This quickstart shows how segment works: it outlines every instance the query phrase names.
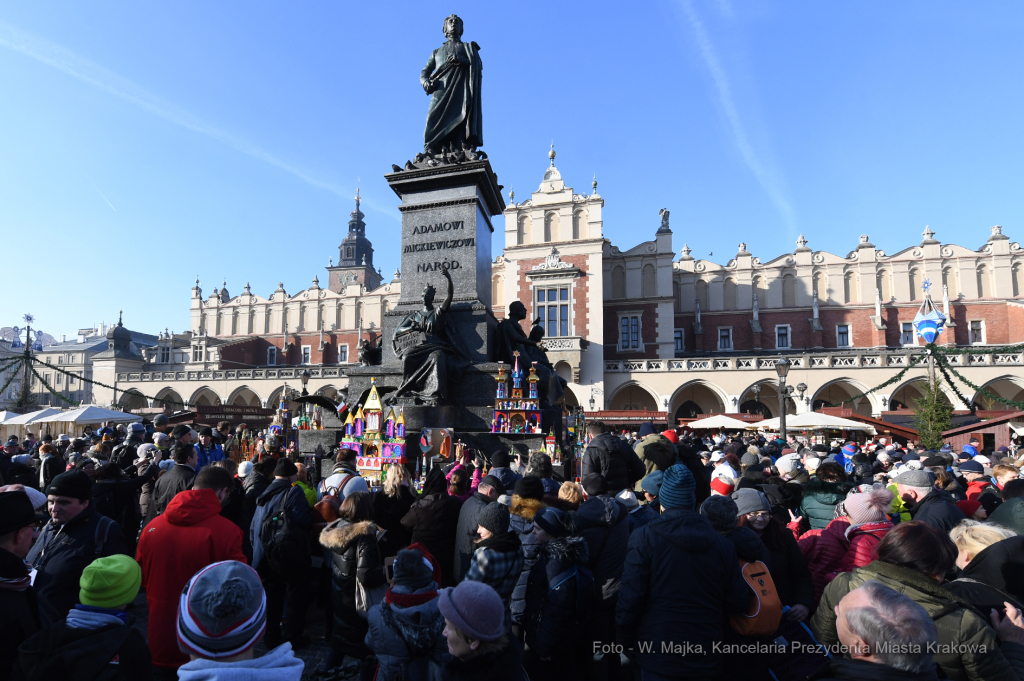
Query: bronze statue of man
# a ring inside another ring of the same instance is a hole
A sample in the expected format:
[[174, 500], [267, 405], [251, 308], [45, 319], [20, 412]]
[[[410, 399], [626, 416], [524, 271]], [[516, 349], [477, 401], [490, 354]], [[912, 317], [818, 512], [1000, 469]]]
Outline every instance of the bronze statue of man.
[[447, 397], [449, 357], [456, 352], [450, 342], [446, 329], [447, 314], [453, 299], [454, 285], [446, 264], [442, 265], [442, 275], [446, 278], [447, 287], [445, 299], [438, 308], [434, 306], [436, 291], [432, 285], [427, 285], [422, 292], [423, 308], [407, 315], [395, 330], [392, 342], [396, 354], [403, 362], [403, 383], [386, 401], [391, 405], [405, 394], [418, 398], [428, 405], [437, 406]]
[[420, 80], [425, 92], [431, 96], [424, 136], [424, 153], [437, 154], [443, 151], [471, 151], [483, 146], [481, 98], [481, 80], [482, 64], [479, 54], [480, 47], [474, 42], [462, 43], [463, 21], [453, 13], [443, 21], [443, 31], [447, 41], [432, 53], [421, 73]]

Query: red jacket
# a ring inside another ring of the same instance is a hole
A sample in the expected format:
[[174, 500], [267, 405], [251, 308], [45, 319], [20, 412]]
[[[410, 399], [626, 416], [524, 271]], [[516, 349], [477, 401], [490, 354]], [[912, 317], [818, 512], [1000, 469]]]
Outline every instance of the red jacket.
[[815, 591], [815, 610], [826, 585], [835, 577], [850, 545], [845, 535], [849, 525], [849, 518], [843, 517], [834, 519], [823, 529], [809, 531], [800, 536], [798, 542], [811, 575]]
[[986, 478], [980, 478], [969, 483], [967, 488], [966, 497], [968, 500], [977, 501], [983, 492], [991, 488], [998, 494], [999, 490], [992, 484], [990, 479]]
[[843, 559], [839, 572], [849, 572], [856, 568], [865, 566], [877, 559], [877, 546], [886, 533], [895, 526], [888, 521], [863, 524], [849, 529], [847, 536], [850, 546]]
[[180, 491], [169, 504], [165, 512], [146, 525], [138, 544], [137, 559], [142, 571], [142, 585], [146, 592], [149, 614], [147, 636], [154, 666], [176, 668], [189, 661], [189, 657], [178, 649], [176, 630], [180, 594], [191, 577], [202, 568], [219, 561], [230, 560], [246, 562], [242, 549], [242, 531], [237, 525], [220, 516], [221, 505], [213, 489]]

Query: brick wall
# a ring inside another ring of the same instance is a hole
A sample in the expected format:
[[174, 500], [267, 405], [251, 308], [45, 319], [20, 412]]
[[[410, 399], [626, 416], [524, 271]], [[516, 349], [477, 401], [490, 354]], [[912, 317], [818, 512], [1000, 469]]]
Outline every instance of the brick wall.
[[[310, 364], [338, 364], [338, 347], [348, 344], [348, 363], [358, 362], [358, 350], [359, 332], [350, 333], [324, 333], [325, 347], [323, 351], [319, 350], [320, 334], [290, 334], [288, 338], [291, 345], [287, 354], [283, 351], [284, 338], [280, 336], [272, 337], [255, 337], [220, 348], [221, 364], [224, 369], [245, 368], [256, 366], [265, 366], [267, 361], [267, 350], [271, 347], [277, 347], [277, 366], [296, 366], [301, 364], [301, 349], [303, 345], [310, 345]], [[365, 338], [377, 338], [366, 333]]]
[[[604, 343], [606, 344], [605, 357], [627, 359], [654, 359], [658, 358], [657, 335], [657, 304], [653, 303], [642, 304], [635, 302], [619, 302], [615, 303], [606, 303], [604, 309]], [[641, 337], [644, 347], [644, 351], [620, 351], [620, 320], [617, 313], [621, 311], [637, 311], [641, 313]], [[615, 349], [610, 349], [613, 344]]]

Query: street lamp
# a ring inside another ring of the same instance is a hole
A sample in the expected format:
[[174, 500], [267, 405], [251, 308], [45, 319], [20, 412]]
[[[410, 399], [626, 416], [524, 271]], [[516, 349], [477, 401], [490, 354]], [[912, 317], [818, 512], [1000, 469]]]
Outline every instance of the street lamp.
[[792, 363], [784, 357], [775, 363], [775, 369], [780, 381], [780, 386], [778, 395], [780, 410], [780, 435], [784, 446], [787, 441], [786, 418], [786, 408], [785, 401], [787, 393], [786, 380]]
[[595, 408], [596, 403], [594, 397], [592, 393], [589, 400], [590, 410], [594, 412]]
[[301, 396], [307, 396], [308, 394], [306, 387], [310, 378], [310, 374], [308, 369], [303, 371], [300, 375], [300, 379], [303, 386]]

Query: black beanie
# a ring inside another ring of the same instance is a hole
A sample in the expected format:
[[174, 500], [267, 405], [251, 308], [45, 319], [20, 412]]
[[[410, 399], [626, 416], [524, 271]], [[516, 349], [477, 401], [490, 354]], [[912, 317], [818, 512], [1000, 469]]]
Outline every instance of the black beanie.
[[583, 477], [582, 481], [582, 485], [587, 495], [592, 497], [607, 494], [607, 484], [604, 476], [598, 473], [592, 473]]
[[93, 481], [83, 470], [72, 470], [61, 474], [53, 478], [46, 490], [47, 495], [70, 497], [82, 500], [88, 500], [92, 498]]
[[433, 583], [433, 570], [422, 553], [414, 549], [403, 549], [398, 551], [393, 567], [394, 573], [394, 583], [415, 591], [428, 587]]
[[487, 475], [481, 480], [479, 486], [481, 487], [488, 486], [494, 490], [499, 496], [506, 494], [506, 488], [500, 479], [492, 475]]
[[515, 489], [515, 494], [521, 498], [526, 499], [542, 500], [544, 495], [544, 489], [543, 484], [540, 478], [532, 475], [527, 475], [516, 482]]
[[491, 458], [492, 467], [497, 468], [504, 468], [509, 466], [509, 453], [503, 449], [494, 453]]
[[187, 425], [183, 424], [177, 424], [172, 431], [172, 435], [175, 439], [179, 439], [185, 435], [185, 434], [189, 433], [191, 429]]
[[298, 469], [293, 462], [286, 458], [280, 458], [278, 461], [274, 469], [274, 473], [275, 477], [289, 477], [298, 473]]
[[509, 532], [510, 518], [510, 512], [507, 506], [498, 502], [491, 502], [481, 511], [477, 521], [479, 526], [486, 529], [495, 535], [503, 534]]

